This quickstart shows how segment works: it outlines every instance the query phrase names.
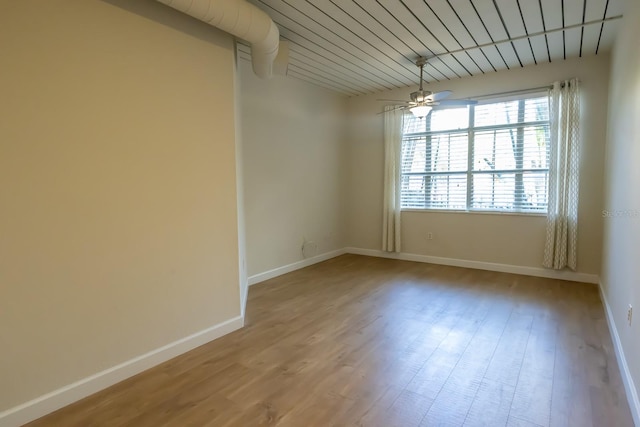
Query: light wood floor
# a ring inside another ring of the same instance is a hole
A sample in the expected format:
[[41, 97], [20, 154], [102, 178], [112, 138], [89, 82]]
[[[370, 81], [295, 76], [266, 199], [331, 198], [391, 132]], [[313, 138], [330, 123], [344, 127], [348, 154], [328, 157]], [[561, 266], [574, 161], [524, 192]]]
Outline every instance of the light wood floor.
[[244, 426], [473, 426], [633, 426], [596, 285], [592, 285], [417, 263], [347, 255], [256, 285], [250, 289], [246, 327], [37, 421], [29, 426]]

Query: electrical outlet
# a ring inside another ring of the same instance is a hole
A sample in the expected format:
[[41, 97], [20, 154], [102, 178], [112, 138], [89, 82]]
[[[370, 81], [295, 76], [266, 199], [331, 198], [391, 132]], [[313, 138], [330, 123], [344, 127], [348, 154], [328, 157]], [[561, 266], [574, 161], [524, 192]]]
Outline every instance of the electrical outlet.
[[433, 234], [432, 232], [428, 232], [427, 235], [427, 240], [433, 240]]
[[631, 304], [630, 303], [628, 309], [628, 313], [627, 317], [629, 326], [631, 326], [632, 322], [633, 312], [633, 308]]

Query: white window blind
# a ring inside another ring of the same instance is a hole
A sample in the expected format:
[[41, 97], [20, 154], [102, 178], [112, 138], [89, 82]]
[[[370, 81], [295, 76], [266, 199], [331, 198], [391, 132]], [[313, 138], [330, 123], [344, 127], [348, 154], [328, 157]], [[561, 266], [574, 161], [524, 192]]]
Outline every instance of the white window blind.
[[432, 111], [428, 117], [420, 119], [407, 115], [404, 122], [402, 152], [401, 202], [404, 208], [523, 212], [544, 213], [547, 209], [549, 143], [549, 117], [548, 96], [537, 96], [520, 99], [488, 102], [473, 106]]

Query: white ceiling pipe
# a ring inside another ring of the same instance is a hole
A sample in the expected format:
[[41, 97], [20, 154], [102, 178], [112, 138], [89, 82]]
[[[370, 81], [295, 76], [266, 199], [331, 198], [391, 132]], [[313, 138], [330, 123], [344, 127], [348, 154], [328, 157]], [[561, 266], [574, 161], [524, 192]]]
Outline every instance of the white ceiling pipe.
[[250, 43], [252, 52], [252, 62], [254, 73], [261, 78], [270, 78], [273, 74], [273, 63], [278, 53], [279, 41], [279, 32], [277, 27], [268, 15], [260, 9], [244, 0], [156, 0], [173, 8], [216, 27]]

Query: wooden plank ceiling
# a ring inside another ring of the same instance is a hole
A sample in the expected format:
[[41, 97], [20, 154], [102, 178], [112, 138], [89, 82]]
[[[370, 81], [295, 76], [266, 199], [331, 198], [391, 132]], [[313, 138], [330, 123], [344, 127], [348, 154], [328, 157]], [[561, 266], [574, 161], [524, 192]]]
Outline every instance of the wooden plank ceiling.
[[[614, 19], [622, 14], [623, 0], [249, 0], [269, 14], [279, 27], [281, 38], [290, 42], [290, 58], [288, 75], [351, 96], [417, 85], [418, 70], [414, 63], [418, 55], [431, 58], [424, 70], [426, 81], [442, 81], [546, 62], [559, 61], [572, 57], [587, 56], [607, 51], [611, 48], [620, 20]], [[250, 48], [240, 42], [238, 47], [240, 59], [250, 59]]]

